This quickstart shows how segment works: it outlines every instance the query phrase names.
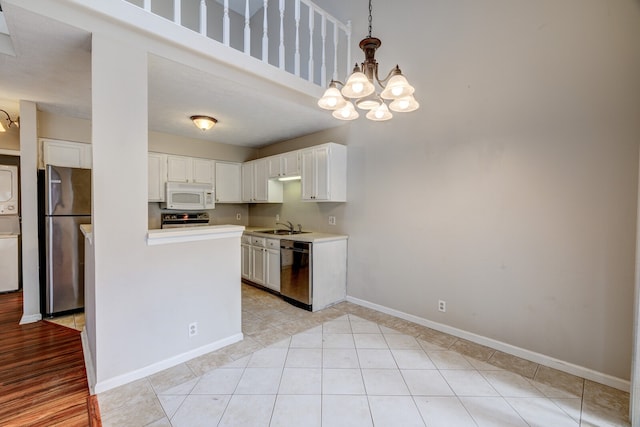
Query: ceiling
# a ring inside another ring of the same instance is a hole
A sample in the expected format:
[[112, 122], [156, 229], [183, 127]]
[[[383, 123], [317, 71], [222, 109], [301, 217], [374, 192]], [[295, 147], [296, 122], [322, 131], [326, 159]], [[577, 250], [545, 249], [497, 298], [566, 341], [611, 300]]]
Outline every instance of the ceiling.
[[[340, 125], [331, 115], [317, 107], [313, 97], [275, 97], [268, 95], [274, 91], [262, 91], [259, 87], [244, 85], [156, 56], [149, 56], [149, 130], [236, 145], [258, 147], [308, 134]], [[85, 31], [6, 3], [3, 10], [16, 56], [0, 53], [0, 108], [9, 111], [13, 117], [18, 115], [18, 100], [34, 101], [40, 111], [79, 118], [91, 119], [91, 34]], [[211, 115], [220, 121], [217, 126], [206, 132], [197, 129], [189, 119], [190, 115]]]

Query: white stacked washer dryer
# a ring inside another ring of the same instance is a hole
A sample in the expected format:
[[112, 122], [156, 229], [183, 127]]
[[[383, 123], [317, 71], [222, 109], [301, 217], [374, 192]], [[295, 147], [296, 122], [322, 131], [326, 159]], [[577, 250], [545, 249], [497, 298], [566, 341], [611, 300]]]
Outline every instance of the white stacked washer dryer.
[[19, 289], [19, 268], [18, 239], [20, 231], [19, 204], [18, 191], [18, 170], [17, 166], [9, 165], [0, 165], [0, 292], [14, 291]]

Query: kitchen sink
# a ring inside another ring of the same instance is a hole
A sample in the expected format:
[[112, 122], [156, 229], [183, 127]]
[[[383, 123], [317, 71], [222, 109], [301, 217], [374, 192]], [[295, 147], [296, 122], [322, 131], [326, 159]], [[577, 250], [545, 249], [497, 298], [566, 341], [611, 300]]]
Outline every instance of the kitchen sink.
[[308, 233], [310, 232], [306, 231], [291, 231], [283, 229], [272, 229], [270, 230], [258, 230], [257, 232], [269, 234], [282, 235], [292, 235]]

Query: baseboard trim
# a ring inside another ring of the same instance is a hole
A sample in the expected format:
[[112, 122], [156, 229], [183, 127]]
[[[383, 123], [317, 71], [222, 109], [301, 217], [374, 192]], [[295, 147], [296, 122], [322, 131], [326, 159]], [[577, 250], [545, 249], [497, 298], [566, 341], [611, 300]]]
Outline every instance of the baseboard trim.
[[97, 382], [94, 387], [94, 393], [98, 394], [156, 373], [192, 359], [240, 341], [243, 339], [243, 334], [239, 333], [223, 339], [181, 354], [155, 363], [139, 369], [111, 378]]
[[502, 352], [577, 376], [627, 392], [630, 392], [630, 381], [622, 379], [587, 368], [564, 361], [542, 354], [515, 346], [490, 338], [426, 319], [371, 302], [347, 295], [347, 301], [365, 307], [409, 321], [460, 338], [498, 350]]
[[42, 320], [42, 315], [38, 313], [39, 314], [33, 314], [29, 315], [23, 314], [19, 323], [21, 325], [32, 323]]
[[85, 366], [86, 373], [90, 395], [95, 395], [96, 376], [95, 372], [95, 368], [93, 363], [93, 359], [88, 339], [88, 336], [86, 332], [86, 327], [81, 332], [81, 340], [83, 351]]

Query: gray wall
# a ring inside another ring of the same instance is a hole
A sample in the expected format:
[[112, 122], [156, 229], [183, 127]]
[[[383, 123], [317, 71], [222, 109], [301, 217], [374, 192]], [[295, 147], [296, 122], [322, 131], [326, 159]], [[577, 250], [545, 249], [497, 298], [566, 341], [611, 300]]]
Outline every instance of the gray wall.
[[[349, 234], [348, 295], [628, 380], [631, 355], [640, 101], [639, 2], [632, 0], [608, 2], [578, 0], [523, 2], [504, 0], [430, 2], [375, 2], [373, 34], [384, 41], [378, 56], [382, 74], [398, 62], [414, 87], [422, 109], [384, 123], [373, 123], [362, 118], [341, 129], [313, 135], [313, 144], [333, 141], [349, 145], [348, 203], [332, 206], [299, 203], [280, 208], [285, 219], [324, 228], [329, 211], [338, 215], [337, 231]], [[340, 13], [354, 18], [354, 45], [366, 31], [366, 5], [340, 2]], [[266, 226], [278, 211], [273, 206], [259, 205], [250, 207], [252, 220]], [[312, 142], [297, 140], [261, 151], [266, 155]], [[447, 313], [436, 311], [439, 298], [447, 302]], [[334, 1], [322, 2], [330, 12]]]

